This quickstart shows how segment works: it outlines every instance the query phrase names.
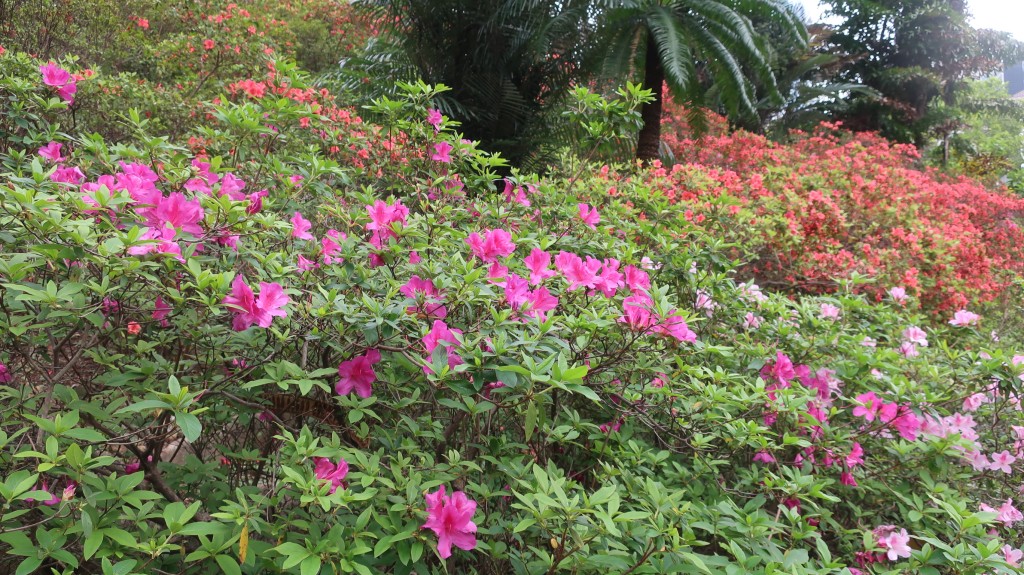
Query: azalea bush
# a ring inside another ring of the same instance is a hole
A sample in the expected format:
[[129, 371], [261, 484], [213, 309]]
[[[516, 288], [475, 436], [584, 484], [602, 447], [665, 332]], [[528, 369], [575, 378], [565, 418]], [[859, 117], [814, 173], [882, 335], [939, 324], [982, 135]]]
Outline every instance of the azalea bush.
[[[1020, 494], [1024, 431], [1020, 400], [1024, 356], [994, 340], [971, 305], [943, 312], [938, 322], [918, 292], [888, 282], [877, 296], [863, 293], [866, 277], [850, 274], [829, 295], [786, 298], [745, 281], [725, 216], [706, 217], [647, 183], [586, 163], [586, 149], [548, 179], [517, 173], [459, 136], [457, 125], [430, 106], [443, 87], [402, 84], [402, 98], [374, 102], [375, 126], [339, 105], [290, 61], [273, 61], [204, 102], [181, 137], [164, 136], [158, 118], [127, 109], [116, 141], [72, 129], [85, 96], [108, 102], [72, 60], [44, 61], [11, 51], [0, 55], [0, 382], [0, 568], [17, 573], [658, 573], [923, 573], [1015, 573], [1022, 562]], [[632, 86], [619, 104], [591, 105], [626, 130], [643, 96]], [[585, 106], [570, 120], [593, 127]]]
[[[929, 310], [950, 313], [972, 302], [997, 299], [1022, 271], [1024, 231], [1020, 228], [1024, 202], [1004, 189], [992, 190], [965, 178], [953, 178], [922, 168], [918, 151], [911, 146], [893, 144], [873, 134], [845, 132], [840, 126], [822, 125], [813, 134], [794, 133], [789, 143], [774, 143], [764, 137], [740, 131], [730, 133], [723, 119], [709, 115], [709, 133], [695, 137], [684, 120], [686, 113], [675, 105], [666, 108], [665, 144], [672, 152], [671, 163], [640, 175], [644, 187], [690, 209], [692, 220], [724, 234], [744, 248], [745, 277], [756, 277], [769, 287], [816, 293], [835, 292], [837, 279], [866, 274], [878, 281], [858, 287], [878, 301], [889, 286], [898, 285], [917, 295]], [[623, 187], [614, 173], [593, 183], [606, 189]]]

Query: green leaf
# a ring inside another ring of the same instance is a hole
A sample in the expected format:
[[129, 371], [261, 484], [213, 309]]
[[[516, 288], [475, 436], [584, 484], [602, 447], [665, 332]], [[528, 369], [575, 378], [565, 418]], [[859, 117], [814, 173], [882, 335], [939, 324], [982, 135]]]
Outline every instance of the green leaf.
[[226, 555], [216, 555], [214, 558], [223, 573], [230, 575], [241, 575], [242, 573], [241, 569], [237, 561], [233, 557]]
[[186, 440], [191, 443], [198, 439], [202, 431], [202, 427], [198, 418], [190, 413], [176, 412], [175, 417], [176, 422], [180, 428]]

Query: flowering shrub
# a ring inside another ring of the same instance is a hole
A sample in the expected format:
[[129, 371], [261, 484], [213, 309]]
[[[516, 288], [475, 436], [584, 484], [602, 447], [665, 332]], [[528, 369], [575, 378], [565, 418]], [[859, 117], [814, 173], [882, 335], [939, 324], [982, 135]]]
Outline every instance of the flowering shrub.
[[404, 99], [376, 104], [384, 126], [369, 126], [311, 87], [290, 64], [275, 62], [268, 77], [247, 78], [204, 111], [181, 140], [149, 134], [150, 121], [132, 112], [121, 141], [68, 133], [71, 111], [38, 69], [46, 63], [13, 52], [0, 55], [0, 122], [0, 330], [0, 568], [18, 573], [581, 573], [1014, 573], [1021, 561], [1020, 496], [1024, 433], [1020, 399], [1024, 358], [979, 333], [972, 307], [949, 311], [933, 326], [916, 311], [913, 288], [872, 302], [846, 281], [834, 295], [790, 300], [737, 280], [728, 245], [708, 233], [689, 206], [634, 180], [590, 186], [612, 174], [572, 178], [496, 177], [501, 160], [481, 153], [428, 105], [437, 88], [406, 84]]
[[[824, 125], [814, 134], [795, 134], [790, 144], [776, 144], [763, 137], [743, 132], [729, 133], [722, 122], [713, 118], [709, 135], [695, 140], [681, 119], [685, 114], [676, 107], [666, 111], [665, 141], [678, 163], [645, 173], [645, 186], [692, 211], [692, 220], [720, 232], [748, 249], [751, 260], [744, 274], [772, 287], [785, 287], [818, 293], [835, 291], [835, 280], [869, 275], [878, 282], [859, 288], [877, 300], [889, 286], [901, 286], [918, 296], [927, 308], [945, 312], [964, 307], [970, 301], [987, 301], [997, 297], [1024, 265], [1024, 233], [1019, 226], [1024, 202], [1011, 194], [990, 190], [967, 179], [954, 179], [918, 168], [919, 158], [914, 147], [889, 143], [876, 135], [846, 133], [837, 126]], [[624, 186], [614, 181], [602, 186]]]

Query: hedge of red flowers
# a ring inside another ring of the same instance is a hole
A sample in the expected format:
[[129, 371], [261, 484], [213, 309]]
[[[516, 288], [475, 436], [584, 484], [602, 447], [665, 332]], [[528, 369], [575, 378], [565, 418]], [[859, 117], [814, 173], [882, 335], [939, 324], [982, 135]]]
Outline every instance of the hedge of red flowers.
[[877, 300], [889, 286], [900, 286], [919, 297], [925, 306], [936, 311], [959, 309], [971, 301], [994, 299], [1024, 267], [1024, 231], [1020, 226], [1024, 201], [1000, 189], [990, 189], [968, 179], [948, 177], [920, 166], [918, 153], [912, 146], [893, 144], [873, 134], [845, 132], [840, 126], [824, 124], [812, 133], [794, 133], [789, 143], [775, 143], [753, 133], [727, 131], [722, 118], [712, 118], [710, 134], [695, 138], [681, 119], [684, 115], [678, 107], [667, 106], [664, 140], [676, 161], [645, 174], [650, 186], [672, 201], [687, 205], [698, 225], [709, 217], [728, 219], [720, 231], [745, 246], [754, 257], [745, 272], [767, 286], [817, 293], [835, 291], [836, 281], [860, 274], [878, 280], [861, 288]]

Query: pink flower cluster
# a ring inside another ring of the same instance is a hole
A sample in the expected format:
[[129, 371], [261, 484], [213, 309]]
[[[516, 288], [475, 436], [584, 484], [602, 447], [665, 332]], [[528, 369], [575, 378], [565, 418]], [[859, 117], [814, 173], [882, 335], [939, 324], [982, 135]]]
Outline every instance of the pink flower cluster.
[[314, 459], [314, 474], [319, 479], [330, 483], [330, 493], [333, 494], [339, 487], [344, 489], [345, 485], [343, 481], [349, 470], [348, 464], [344, 459], [340, 459], [336, 464], [331, 462], [328, 458], [318, 457]]
[[478, 526], [471, 520], [475, 513], [477, 504], [460, 491], [455, 491], [449, 496], [445, 494], [446, 489], [442, 484], [437, 491], [425, 495], [428, 518], [422, 528], [432, 530], [438, 538], [437, 547], [438, 554], [443, 560], [451, 557], [453, 545], [460, 549], [468, 551], [474, 549], [477, 543], [475, 535]]
[[75, 94], [77, 90], [77, 86], [76, 82], [70, 73], [52, 62], [40, 66], [39, 70], [42, 75], [43, 83], [47, 86], [57, 88], [57, 94], [69, 105], [73, 103]]
[[237, 331], [244, 331], [254, 324], [264, 328], [270, 327], [273, 317], [286, 317], [287, 313], [282, 308], [290, 302], [290, 298], [285, 294], [281, 285], [277, 283], [270, 283], [260, 282], [259, 287], [260, 291], [257, 297], [251, 288], [245, 281], [243, 275], [237, 275], [233, 281], [231, 293], [223, 299], [223, 303], [228, 306], [235, 315], [233, 322], [233, 329]]
[[338, 368], [340, 378], [334, 389], [340, 395], [348, 395], [354, 389], [359, 397], [368, 399], [372, 394], [372, 384], [377, 379], [373, 366], [381, 361], [381, 356], [378, 350], [372, 349], [364, 354], [342, 362]]
[[377, 249], [382, 249], [385, 243], [391, 238], [397, 239], [398, 235], [395, 229], [395, 224], [405, 227], [410, 210], [397, 199], [394, 204], [388, 204], [380, 200], [376, 200], [373, 205], [367, 205], [366, 209], [371, 221], [366, 225], [365, 229], [371, 232], [370, 244]]

